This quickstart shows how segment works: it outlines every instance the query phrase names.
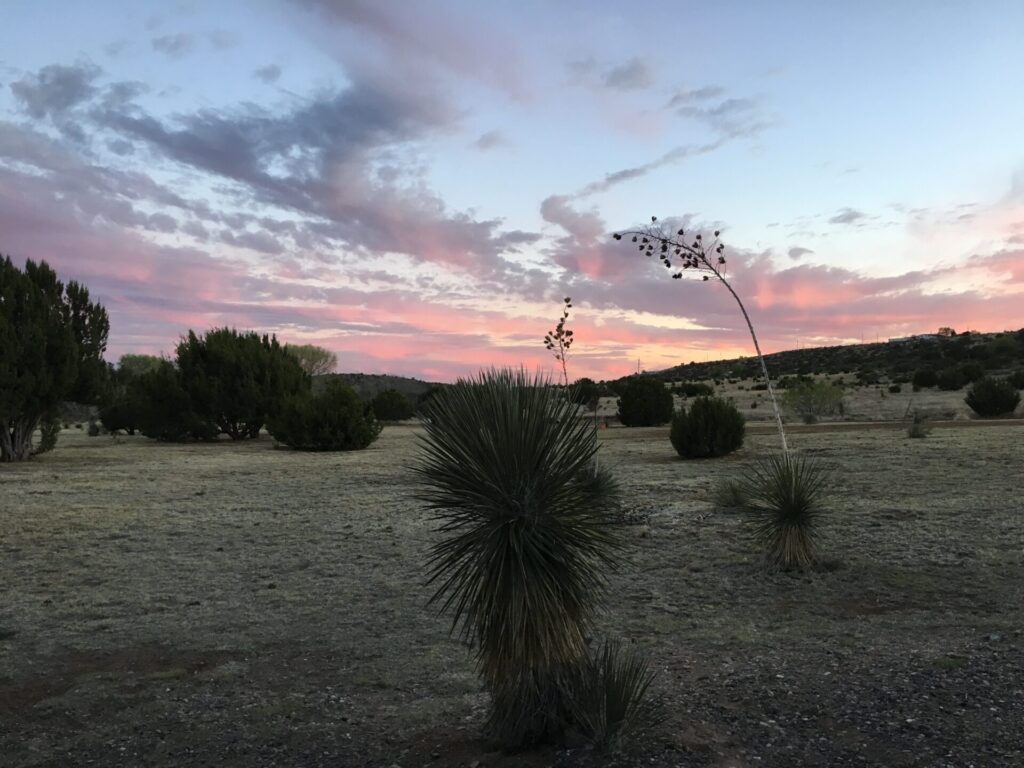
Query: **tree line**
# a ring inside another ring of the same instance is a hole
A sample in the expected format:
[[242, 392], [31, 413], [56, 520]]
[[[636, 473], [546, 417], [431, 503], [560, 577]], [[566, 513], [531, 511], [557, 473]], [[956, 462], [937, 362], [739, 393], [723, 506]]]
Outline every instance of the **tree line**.
[[105, 307], [91, 300], [87, 289], [73, 280], [63, 284], [48, 263], [29, 260], [21, 270], [7, 256], [0, 261], [0, 462], [19, 461], [53, 447], [60, 429], [59, 410], [66, 401], [97, 406], [101, 423], [110, 432], [138, 433], [162, 441], [210, 441], [225, 435], [234, 441], [255, 438], [266, 428], [282, 445], [305, 450], [347, 450], [367, 447], [381, 432], [381, 422], [403, 420], [414, 415], [414, 405], [401, 393], [385, 390], [366, 403], [341, 381], [330, 381], [314, 392], [312, 378], [332, 371], [338, 363], [335, 354], [315, 345], [283, 345], [272, 335], [218, 327], [200, 335], [191, 330], [176, 345], [173, 358], [125, 354], [116, 366], [104, 361], [110, 322]]

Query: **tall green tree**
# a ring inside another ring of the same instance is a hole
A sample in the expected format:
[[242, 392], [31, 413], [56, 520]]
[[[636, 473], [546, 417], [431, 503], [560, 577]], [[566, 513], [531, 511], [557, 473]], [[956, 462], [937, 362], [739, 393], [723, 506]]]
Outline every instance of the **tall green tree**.
[[107, 313], [101, 305], [91, 302], [87, 288], [73, 281], [63, 284], [46, 262], [27, 261], [24, 270], [18, 269], [8, 256], [0, 261], [0, 461], [24, 460], [32, 455], [33, 434], [44, 418], [53, 414], [64, 400], [93, 403], [100, 394], [106, 373], [106, 365], [103, 360], [109, 329]]
[[291, 397], [309, 390], [310, 379], [293, 356], [287, 353], [274, 336], [260, 335], [254, 332], [240, 333], [233, 328], [212, 329], [201, 337], [190, 331], [177, 346], [177, 366], [181, 384], [188, 397], [195, 414], [235, 440], [257, 437], [264, 423], [283, 408], [285, 401]]

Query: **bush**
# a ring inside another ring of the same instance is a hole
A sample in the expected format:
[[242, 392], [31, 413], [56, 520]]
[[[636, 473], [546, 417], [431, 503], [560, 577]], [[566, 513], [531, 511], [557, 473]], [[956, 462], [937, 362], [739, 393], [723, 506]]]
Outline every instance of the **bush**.
[[1024, 369], [1019, 369], [1021, 370], [1014, 371], [1007, 379], [1013, 387], [1019, 390], [1024, 389]]
[[294, 356], [286, 352], [273, 336], [261, 335], [254, 332], [240, 333], [233, 328], [212, 329], [201, 337], [190, 331], [177, 346], [177, 365], [181, 385], [187, 394], [191, 411], [223, 433], [235, 440], [257, 437], [264, 423], [278, 412], [291, 397], [308, 392], [310, 388], [310, 379]]
[[902, 392], [902, 388], [901, 384], [891, 384], [888, 388], [888, 392], [893, 394], [897, 394]]
[[940, 371], [937, 375], [937, 385], [940, 390], [947, 391], [953, 391], [961, 389], [967, 382], [966, 378], [963, 373], [960, 367], [950, 367]]
[[585, 406], [592, 411], [598, 402], [599, 396], [599, 387], [592, 379], [583, 377], [577, 380], [574, 385], [570, 388], [570, 397], [574, 403]]
[[671, 444], [682, 458], [709, 458], [727, 455], [742, 446], [745, 434], [745, 420], [733, 403], [721, 398], [698, 397], [687, 410], [684, 406], [673, 416], [670, 434]]
[[138, 389], [140, 408], [138, 415], [138, 427], [144, 435], [164, 442], [181, 442], [191, 440], [215, 440], [218, 428], [194, 411], [188, 394], [181, 383], [178, 371], [171, 362], [163, 359], [155, 369], [139, 376], [135, 385]]
[[407, 397], [395, 389], [386, 389], [377, 394], [370, 403], [373, 411], [379, 421], [400, 421], [412, 418], [415, 414], [415, 409]]
[[673, 418], [673, 399], [671, 394], [661, 381], [647, 377], [635, 376], [630, 378], [622, 389], [618, 401], [618, 416], [621, 423], [627, 427], [644, 426], [655, 426], [667, 423]]
[[916, 389], [934, 387], [938, 385], [938, 374], [934, 369], [928, 368], [925, 368], [916, 370], [912, 378], [912, 384]]
[[478, 650], [478, 671], [492, 698], [486, 730], [507, 749], [518, 749], [556, 738], [572, 719], [566, 679], [585, 659], [598, 597], [606, 590], [608, 570], [617, 564], [622, 544], [616, 520], [617, 487], [607, 471], [596, 469], [597, 438], [591, 424], [577, 417], [577, 407], [541, 377], [530, 380], [522, 371], [489, 371], [441, 390], [425, 408], [423, 451], [414, 469], [420, 488], [418, 496], [438, 518], [443, 539], [431, 549], [430, 582], [438, 585], [432, 600], [453, 613], [453, 628], [460, 628], [463, 639]]
[[90, 418], [87, 429], [87, 435], [91, 437], [99, 437], [102, 433], [101, 423], [94, 418]]
[[1020, 401], [1020, 395], [1015, 387], [1007, 379], [984, 377], [971, 385], [965, 398], [965, 403], [981, 417], [996, 417], [1013, 413]]
[[683, 382], [674, 386], [673, 390], [677, 393], [687, 398], [713, 396], [714, 390], [712, 386], [701, 382]]
[[659, 702], [652, 700], [648, 693], [655, 676], [646, 660], [633, 650], [624, 650], [619, 643], [605, 642], [596, 650], [591, 649], [575, 669], [568, 683], [569, 715], [577, 730], [600, 750], [614, 750], [620, 747], [633, 735], [662, 721], [662, 709]]
[[725, 478], [717, 483], [712, 492], [712, 501], [716, 506], [727, 509], [740, 509], [744, 507], [747, 501], [742, 481], [737, 480], [730, 478]]
[[318, 396], [307, 393], [293, 396], [268, 424], [268, 429], [273, 437], [280, 443], [296, 450], [315, 451], [343, 451], [364, 449], [374, 442], [381, 432], [381, 428], [370, 405], [363, 403], [352, 389], [339, 380], [330, 380]]
[[965, 383], [973, 383], [985, 375], [985, 369], [978, 362], [966, 362], [959, 366], [960, 373]]
[[122, 430], [132, 436], [140, 427], [146, 405], [140, 384], [142, 376], [159, 368], [161, 360], [150, 356], [132, 356], [126, 355], [121, 358], [118, 368], [112, 372], [108, 387], [99, 410], [99, 418], [104, 428], [112, 435]]
[[52, 415], [43, 418], [40, 423], [40, 442], [32, 451], [32, 455], [38, 455], [46, 453], [52, 450], [56, 447], [61, 429], [61, 422], [58, 416]]
[[751, 521], [754, 539], [764, 548], [767, 563], [770, 568], [786, 570], [811, 568], [817, 561], [815, 540], [818, 520], [824, 511], [822, 496], [827, 477], [817, 464], [806, 458], [797, 458], [784, 454], [771, 456], [754, 467], [750, 476], [744, 479], [740, 492], [745, 498], [743, 509]]
[[786, 408], [801, 418], [804, 423], [809, 424], [815, 423], [823, 416], [841, 415], [844, 410], [844, 393], [842, 389], [824, 381], [805, 381], [787, 389], [783, 397], [783, 403]]
[[915, 410], [913, 414], [912, 419], [907, 432], [909, 438], [920, 439], [927, 437], [932, 428], [928, 425], [926, 417], [922, 414]]

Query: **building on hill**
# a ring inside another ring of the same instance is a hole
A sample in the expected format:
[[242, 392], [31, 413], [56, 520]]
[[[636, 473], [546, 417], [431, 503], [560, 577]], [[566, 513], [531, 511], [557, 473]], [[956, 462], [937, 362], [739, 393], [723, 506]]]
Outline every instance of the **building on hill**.
[[888, 339], [887, 343], [894, 344], [903, 344], [921, 340], [935, 341], [943, 337], [937, 333], [928, 333], [926, 334], [919, 334], [902, 337], [896, 337]]

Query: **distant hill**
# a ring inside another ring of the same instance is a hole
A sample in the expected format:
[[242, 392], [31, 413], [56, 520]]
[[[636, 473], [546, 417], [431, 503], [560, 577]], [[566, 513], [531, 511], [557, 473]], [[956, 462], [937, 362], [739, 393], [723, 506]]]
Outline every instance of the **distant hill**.
[[[999, 372], [1024, 369], [1024, 328], [1016, 331], [993, 333], [965, 332], [951, 336], [925, 334], [876, 343], [812, 348], [779, 352], [764, 356], [771, 377], [818, 374], [860, 374], [860, 378], [909, 378], [917, 369], [928, 368], [939, 370], [971, 361], [990, 371]], [[646, 374], [665, 381], [754, 378], [762, 376], [756, 356], [726, 360], [690, 363]]]
[[315, 377], [313, 384], [314, 390], [320, 390], [329, 379], [339, 379], [350, 386], [363, 400], [370, 400], [382, 391], [389, 389], [395, 389], [415, 403], [418, 397], [438, 385], [413, 378], [383, 374], [339, 373]]

